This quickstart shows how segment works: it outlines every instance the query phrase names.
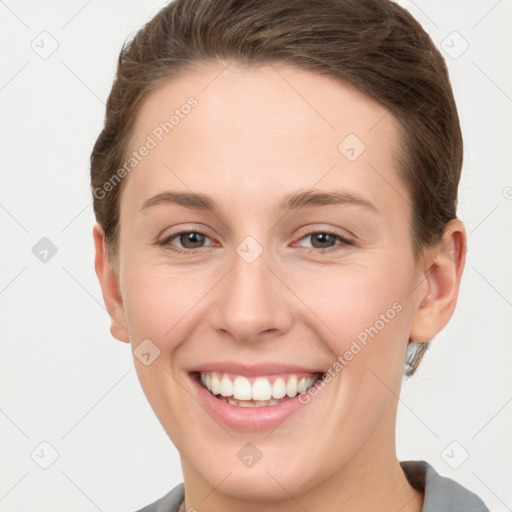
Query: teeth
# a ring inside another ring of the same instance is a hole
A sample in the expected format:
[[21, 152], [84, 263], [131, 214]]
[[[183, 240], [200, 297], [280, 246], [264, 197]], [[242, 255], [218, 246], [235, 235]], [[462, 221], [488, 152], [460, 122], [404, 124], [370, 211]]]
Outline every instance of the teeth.
[[240, 407], [260, 407], [271, 406], [276, 404], [281, 401], [273, 399], [266, 401], [240, 400], [238, 400], [231, 398], [226, 398], [222, 397], [221, 400], [226, 402], [232, 405]]
[[286, 386], [287, 390], [287, 395], [291, 398], [295, 397], [297, 394], [297, 378], [294, 374], [288, 381]]
[[246, 378], [242, 376], [235, 377], [233, 388], [233, 397], [238, 400], [250, 400], [253, 398], [252, 393], [252, 387], [250, 381]]
[[[218, 377], [212, 375], [211, 378], [211, 392], [215, 395], [219, 395], [220, 393], [220, 382], [218, 378]], [[206, 386], [208, 384], [207, 380], [206, 382]]]
[[306, 390], [306, 380], [307, 379], [303, 378], [301, 379], [300, 379], [297, 385], [297, 389], [299, 394], [305, 392]]
[[263, 401], [272, 399], [272, 386], [268, 380], [263, 378], [257, 378], [252, 387], [252, 400], [259, 400]]
[[[226, 398], [228, 403], [244, 407], [253, 407], [260, 402], [269, 405], [269, 401], [278, 400], [287, 396], [291, 399], [299, 394], [303, 393], [313, 385], [317, 379], [312, 377], [310, 378], [303, 377], [299, 379], [296, 375], [290, 375], [286, 382], [283, 377], [278, 377], [272, 384], [267, 378], [261, 377], [256, 378], [252, 384], [249, 379], [243, 376], [236, 376], [233, 380], [224, 374], [221, 378], [218, 372], [200, 372], [200, 378], [202, 385], [215, 395], [220, 395]], [[252, 403], [245, 403], [237, 401], [252, 401]]]
[[287, 387], [285, 382], [283, 378], [280, 377], [273, 382], [272, 389], [272, 394], [273, 398], [277, 399], [282, 398], [287, 395]]
[[225, 397], [228, 397], [233, 395], [233, 382], [226, 376], [224, 376], [220, 382], [220, 394]]

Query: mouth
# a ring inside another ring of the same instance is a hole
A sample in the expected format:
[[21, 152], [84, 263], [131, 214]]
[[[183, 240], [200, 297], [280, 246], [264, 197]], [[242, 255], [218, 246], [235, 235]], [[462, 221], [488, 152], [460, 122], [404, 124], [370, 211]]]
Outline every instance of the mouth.
[[313, 386], [322, 376], [323, 372], [303, 372], [250, 376], [221, 371], [193, 371], [189, 374], [199, 385], [219, 401], [237, 407], [258, 408], [276, 406], [282, 403], [293, 399]]

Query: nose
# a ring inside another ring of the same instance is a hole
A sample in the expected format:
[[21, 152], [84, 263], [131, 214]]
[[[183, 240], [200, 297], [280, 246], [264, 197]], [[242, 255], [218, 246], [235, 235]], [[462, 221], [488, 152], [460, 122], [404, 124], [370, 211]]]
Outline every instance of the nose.
[[216, 287], [216, 299], [210, 311], [210, 323], [213, 328], [228, 333], [239, 343], [253, 343], [284, 335], [291, 327], [294, 315], [293, 306], [293, 294], [285, 283], [285, 276], [280, 275], [279, 267], [268, 255], [268, 251], [264, 250], [254, 261], [245, 257], [244, 252], [235, 253], [232, 267], [222, 280], [221, 286]]

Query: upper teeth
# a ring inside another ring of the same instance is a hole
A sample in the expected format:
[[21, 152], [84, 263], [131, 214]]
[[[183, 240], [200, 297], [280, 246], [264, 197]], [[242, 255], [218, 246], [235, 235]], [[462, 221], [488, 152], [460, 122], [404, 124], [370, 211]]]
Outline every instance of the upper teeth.
[[252, 384], [250, 380], [243, 376], [229, 376], [225, 374], [221, 375], [217, 372], [200, 372], [201, 383], [210, 391], [215, 395], [219, 394], [224, 397], [232, 397], [238, 400], [251, 400], [263, 401], [273, 399], [279, 399], [287, 396], [292, 398], [308, 389], [316, 382], [317, 378], [308, 378], [304, 377], [300, 378], [292, 374], [285, 378], [279, 377], [271, 383], [266, 377], [257, 377]]

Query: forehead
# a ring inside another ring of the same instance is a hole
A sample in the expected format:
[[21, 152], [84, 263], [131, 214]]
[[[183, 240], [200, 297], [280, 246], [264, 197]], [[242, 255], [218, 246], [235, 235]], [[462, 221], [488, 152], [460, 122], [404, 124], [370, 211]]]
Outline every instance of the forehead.
[[228, 188], [257, 194], [262, 186], [267, 190], [265, 197], [271, 198], [273, 191], [281, 193], [299, 188], [313, 188], [316, 182], [323, 187], [365, 188], [370, 196], [393, 200], [406, 193], [398, 177], [395, 153], [398, 148], [398, 124], [394, 116], [382, 105], [347, 83], [282, 64], [269, 64], [257, 67], [225, 63], [201, 65], [197, 69], [165, 82], [149, 95], [139, 109], [130, 150], [137, 151], [151, 139], [153, 147], [130, 174], [127, 186], [128, 192], [138, 203], [167, 186], [184, 190], [190, 189], [220, 194]]

